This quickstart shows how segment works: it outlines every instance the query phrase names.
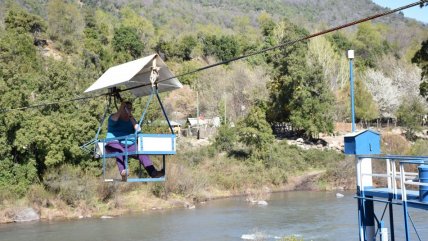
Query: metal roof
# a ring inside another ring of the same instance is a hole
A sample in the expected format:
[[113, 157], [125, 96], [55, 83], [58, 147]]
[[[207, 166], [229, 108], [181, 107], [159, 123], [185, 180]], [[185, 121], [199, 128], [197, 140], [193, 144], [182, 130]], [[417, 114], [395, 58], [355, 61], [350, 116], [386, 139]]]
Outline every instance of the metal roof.
[[86, 88], [85, 93], [116, 87], [132, 88], [136, 86], [145, 85], [145, 86], [130, 90], [136, 97], [150, 95], [151, 91], [151, 86], [150, 77], [154, 59], [157, 67], [160, 67], [158, 80], [158, 91], [163, 92], [181, 88], [183, 86], [178, 79], [172, 76], [174, 76], [160, 57], [156, 54], [152, 54], [152, 55], [132, 61], [109, 68], [100, 78], [87, 89]]
[[366, 132], [371, 132], [375, 134], [380, 135], [380, 133], [374, 130], [370, 129], [366, 129], [364, 130], [357, 131], [355, 132], [348, 133], [343, 137], [354, 137]]

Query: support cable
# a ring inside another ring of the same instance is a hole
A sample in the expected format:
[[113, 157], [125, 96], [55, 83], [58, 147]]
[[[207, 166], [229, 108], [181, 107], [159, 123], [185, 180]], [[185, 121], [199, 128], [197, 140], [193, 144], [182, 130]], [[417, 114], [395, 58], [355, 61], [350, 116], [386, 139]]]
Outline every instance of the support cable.
[[409, 220], [410, 220], [417, 236], [419, 240], [420, 241], [422, 241], [417, 230], [412, 218], [411, 217], [409, 212], [408, 214]]
[[[177, 75], [157, 81], [158, 83], [192, 74], [222, 65], [223, 65], [239, 60], [270, 51], [280, 48], [287, 47], [306, 40], [335, 31], [365, 22], [371, 20], [375, 19], [397, 12], [416, 6], [422, 6], [428, 2], [428, 0], [420, 0], [420, 1], [413, 3], [382, 13], [378, 14], [358, 20], [331, 28], [323, 31], [308, 35], [294, 40], [288, 41], [282, 44], [267, 48], [244, 55], [236, 57], [223, 61], [210, 65], [193, 70], [182, 74]], [[6, 113], [12, 111], [20, 110], [24, 110], [32, 108], [36, 108], [46, 106], [57, 104], [62, 104], [64, 103], [89, 99], [100, 97], [110, 93], [105, 93], [96, 96], [80, 97], [75, 98], [67, 100], [48, 103], [44, 103], [16, 108], [5, 109], [1, 109], [0, 113]], [[137, 85], [136, 86], [116, 91], [122, 92], [151, 85], [151, 83], [147, 84]]]
[[[288, 41], [282, 44], [260, 50], [255, 52], [240, 56], [227, 60], [203, 67], [178, 75], [174, 76], [164, 79], [158, 81], [157, 83], [181, 77], [199, 72], [208, 69], [233, 62], [242, 59], [246, 58], [280, 48], [287, 47], [306, 40], [335, 31], [355, 25], [371, 20], [378, 18], [397, 12], [416, 6], [421, 5], [428, 2], [428, 0], [422, 0], [417, 2], [400, 7], [383, 13], [378, 14], [358, 20], [348, 23], [331, 28], [323, 31], [308, 35], [294, 40]], [[121, 90], [119, 91], [127, 91], [138, 88], [143, 87], [149, 85], [144, 83], [143, 85], [139, 85]]]

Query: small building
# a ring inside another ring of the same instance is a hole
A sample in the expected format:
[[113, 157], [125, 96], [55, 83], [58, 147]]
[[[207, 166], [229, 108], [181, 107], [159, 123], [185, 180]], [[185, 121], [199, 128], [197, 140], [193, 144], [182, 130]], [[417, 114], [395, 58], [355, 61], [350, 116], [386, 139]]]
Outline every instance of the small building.
[[381, 154], [380, 147], [380, 133], [370, 129], [360, 131], [356, 132], [345, 134], [344, 140], [345, 154], [355, 155], [370, 154]]
[[198, 123], [200, 127], [203, 127], [207, 125], [207, 121], [205, 119], [199, 118], [199, 121], [198, 118], [188, 118], [186, 124], [188, 125], [186, 126], [193, 127], [198, 127]]

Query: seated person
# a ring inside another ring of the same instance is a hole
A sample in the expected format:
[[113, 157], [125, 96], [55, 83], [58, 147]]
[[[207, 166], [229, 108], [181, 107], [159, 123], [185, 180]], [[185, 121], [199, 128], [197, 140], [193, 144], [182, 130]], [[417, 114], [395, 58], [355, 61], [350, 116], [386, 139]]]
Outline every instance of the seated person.
[[[132, 102], [122, 102], [120, 107], [118, 111], [110, 116], [108, 120], [108, 129], [106, 138], [112, 138], [124, 136], [134, 134], [136, 130], [141, 129], [132, 114]], [[105, 148], [106, 152], [109, 153], [125, 152], [126, 147], [128, 152], [132, 152], [136, 151], [136, 145], [134, 140], [124, 140], [116, 141], [108, 142]], [[129, 155], [133, 158], [138, 159], [150, 176], [150, 177], [155, 178], [161, 177], [165, 174], [163, 169], [159, 171], [155, 169], [152, 162], [148, 155]], [[124, 162], [125, 158], [124, 156], [117, 156], [116, 160], [119, 171], [123, 181], [127, 181], [127, 173]]]

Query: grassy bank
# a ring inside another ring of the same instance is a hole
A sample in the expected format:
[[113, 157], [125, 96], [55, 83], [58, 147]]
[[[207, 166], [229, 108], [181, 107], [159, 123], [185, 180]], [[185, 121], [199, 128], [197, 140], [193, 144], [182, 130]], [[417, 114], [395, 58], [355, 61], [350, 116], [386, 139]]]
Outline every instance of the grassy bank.
[[[330, 189], [338, 184], [329, 179], [323, 178], [323, 172], [329, 173], [343, 163], [348, 163], [342, 154], [332, 151], [310, 150], [302, 150], [297, 147], [287, 145], [285, 141], [277, 141], [266, 156], [257, 158], [249, 155], [246, 149], [236, 149], [229, 152], [220, 152], [212, 145], [203, 141], [196, 141], [183, 138], [179, 143], [180, 153], [167, 159], [167, 181], [163, 183], [106, 183], [101, 181], [101, 173], [97, 166], [85, 169], [81, 167], [70, 165], [61, 166], [54, 172], [46, 173], [42, 182], [32, 185], [23, 197], [19, 197], [19, 202], [15, 201], [17, 197], [12, 193], [3, 193], [0, 211], [0, 222], [11, 222], [16, 212], [25, 207], [33, 207], [43, 219], [95, 217], [105, 215], [119, 215], [129, 212], [137, 212], [154, 209], [164, 209], [182, 207], [190, 207], [195, 203], [212, 199], [237, 195], [248, 195], [253, 199], [264, 199], [271, 191], [293, 190], [307, 179], [311, 179], [311, 185], [306, 185], [305, 189]], [[130, 167], [131, 173], [136, 172], [138, 168], [137, 161], [132, 161]], [[111, 174], [118, 175], [113, 159]], [[160, 160], [154, 158], [155, 164], [159, 164]], [[337, 180], [347, 177], [337, 176]], [[316, 181], [321, 177], [321, 183]]]
[[[208, 141], [183, 138], [178, 141], [179, 154], [167, 158], [167, 181], [163, 183], [106, 183], [101, 180], [101, 163], [99, 159], [84, 169], [82, 166], [64, 165], [44, 175], [42, 181], [31, 185], [22, 197], [13, 192], [2, 192], [0, 206], [0, 223], [11, 222], [17, 212], [26, 207], [32, 207], [39, 213], [42, 219], [54, 219], [99, 217], [105, 215], [114, 216], [132, 212], [142, 212], [155, 209], [190, 208], [196, 203], [218, 198], [239, 195], [246, 195], [252, 200], [268, 199], [270, 192], [300, 189], [311, 190], [320, 190], [351, 189], [355, 188], [355, 169], [353, 157], [347, 157], [334, 151], [314, 149], [304, 150], [296, 146], [290, 146], [283, 140], [276, 140], [265, 153], [252, 153], [244, 147], [237, 146], [227, 151], [220, 151]], [[382, 149], [395, 154], [426, 155], [427, 141], [421, 140], [411, 144], [399, 135], [384, 134], [382, 141]], [[131, 174], [138, 171], [137, 161], [132, 161], [130, 166]], [[114, 160], [112, 160], [110, 174], [118, 175]], [[160, 159], [154, 158], [155, 164], [159, 167]]]

